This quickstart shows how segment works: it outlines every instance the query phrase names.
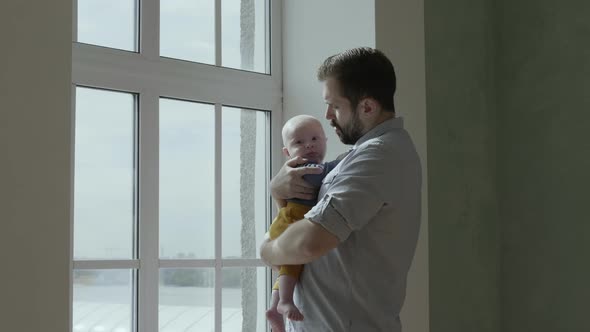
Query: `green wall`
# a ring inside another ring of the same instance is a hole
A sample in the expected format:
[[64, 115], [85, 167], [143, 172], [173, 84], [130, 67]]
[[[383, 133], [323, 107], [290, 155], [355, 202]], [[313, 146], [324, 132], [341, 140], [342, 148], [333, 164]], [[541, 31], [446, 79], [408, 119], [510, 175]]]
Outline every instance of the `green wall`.
[[590, 274], [590, 118], [590, 3], [581, 1], [512, 0], [496, 1], [486, 0], [441, 2], [432, 0], [425, 2], [428, 147], [429, 164], [430, 284], [431, 331], [574, 332], [589, 331]]
[[502, 317], [504, 332], [520, 331], [553, 332], [590, 331], [589, 309], [590, 305], [590, 21], [590, 3], [586, 1], [504, 0], [498, 10], [498, 46], [501, 51], [497, 59], [499, 113], [498, 148], [499, 200], [501, 208], [503, 231]]
[[0, 39], [2, 43], [0, 55], [0, 281], [0, 332], [68, 332], [71, 326], [70, 300], [71, 168], [71, 150], [72, 0], [41, 1], [1, 0], [0, 5]]
[[426, 71], [429, 203], [430, 331], [477, 332], [500, 331], [500, 228], [497, 203], [496, 140], [497, 134], [494, 77], [493, 11], [489, 0], [458, 0], [444, 1], [433, 0], [425, 2]]

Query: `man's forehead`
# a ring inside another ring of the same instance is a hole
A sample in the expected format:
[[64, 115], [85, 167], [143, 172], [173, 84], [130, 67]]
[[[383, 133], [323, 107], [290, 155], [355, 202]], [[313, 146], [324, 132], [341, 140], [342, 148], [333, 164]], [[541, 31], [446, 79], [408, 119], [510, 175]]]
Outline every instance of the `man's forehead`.
[[344, 97], [340, 95], [340, 87], [339, 83], [336, 79], [332, 78], [328, 78], [324, 83], [323, 95], [324, 99], [327, 103], [333, 103], [338, 101], [341, 102], [345, 99]]
[[327, 85], [326, 81], [324, 81], [323, 84], [322, 97], [323, 95], [324, 100], [326, 100], [326, 101], [331, 98], [330, 92]]

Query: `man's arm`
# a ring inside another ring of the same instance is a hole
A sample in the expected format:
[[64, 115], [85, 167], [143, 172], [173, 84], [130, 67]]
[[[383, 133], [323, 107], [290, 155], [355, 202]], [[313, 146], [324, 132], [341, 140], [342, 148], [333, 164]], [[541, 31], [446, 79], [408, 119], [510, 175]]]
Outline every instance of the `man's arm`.
[[322, 256], [330, 250], [338, 246], [339, 239], [320, 225], [307, 219], [303, 219], [292, 224], [277, 238], [273, 240], [268, 239], [263, 242], [260, 249], [261, 257], [267, 264], [275, 266], [280, 265], [295, 265], [308, 263]]

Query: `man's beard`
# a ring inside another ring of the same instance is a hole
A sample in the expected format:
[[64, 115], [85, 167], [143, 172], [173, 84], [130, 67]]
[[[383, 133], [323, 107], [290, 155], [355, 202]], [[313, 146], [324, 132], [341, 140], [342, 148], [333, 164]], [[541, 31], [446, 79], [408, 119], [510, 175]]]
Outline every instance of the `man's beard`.
[[337, 123], [333, 119], [330, 125], [338, 129], [340, 133], [339, 137], [342, 143], [348, 145], [352, 145], [356, 143], [363, 135], [362, 125], [357, 112], [354, 110], [350, 121], [345, 128], [342, 127]]

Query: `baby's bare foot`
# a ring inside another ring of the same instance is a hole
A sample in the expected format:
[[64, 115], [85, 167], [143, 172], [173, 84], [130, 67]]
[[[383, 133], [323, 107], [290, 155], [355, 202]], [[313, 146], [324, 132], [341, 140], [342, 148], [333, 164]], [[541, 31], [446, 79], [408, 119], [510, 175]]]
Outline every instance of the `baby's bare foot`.
[[285, 332], [285, 329], [283, 317], [277, 310], [269, 309], [266, 313], [266, 317], [269, 322], [271, 326], [271, 331], [274, 332]]
[[298, 309], [294, 304], [293, 302], [280, 301], [278, 304], [277, 309], [278, 313], [279, 313], [287, 317], [288, 319], [296, 321], [300, 321], [304, 319], [304, 317]]

